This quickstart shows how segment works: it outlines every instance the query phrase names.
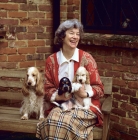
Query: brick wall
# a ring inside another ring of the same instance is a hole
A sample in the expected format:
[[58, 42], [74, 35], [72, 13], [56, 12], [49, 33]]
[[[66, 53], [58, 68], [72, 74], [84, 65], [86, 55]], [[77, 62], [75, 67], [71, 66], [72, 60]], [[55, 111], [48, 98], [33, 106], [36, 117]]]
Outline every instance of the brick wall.
[[[52, 21], [53, 15], [52, 8], [53, 0], [0, 0], [0, 24], [4, 24], [4, 27], [6, 31], [6, 36], [4, 39], [0, 39], [0, 69], [25, 69], [30, 66], [35, 66], [44, 71], [45, 60], [48, 55], [52, 53], [53, 41], [53, 19]], [[125, 36], [122, 36], [122, 39], [117, 40], [117, 38], [109, 40], [109, 37], [106, 41], [104, 36], [93, 35], [92, 34], [93, 38], [86, 37], [82, 43], [80, 47], [81, 48], [91, 53], [95, 59], [98, 65], [99, 72], [101, 76], [113, 76], [113, 105], [111, 117], [110, 133], [110, 137], [113, 137], [114, 139], [131, 140], [136, 140], [135, 136], [138, 137], [138, 115], [137, 111], [138, 101], [138, 45], [138, 39], [132, 42], [133, 35], [129, 38]], [[80, 0], [60, 0], [60, 10], [61, 8], [60, 17], [60, 21], [72, 18], [76, 18], [80, 19]], [[111, 35], [107, 35], [108, 37]]]
[[0, 0], [0, 16], [2, 17], [0, 20], [0, 24], [4, 24], [4, 27], [7, 32], [6, 31], [6, 36], [4, 39], [0, 39], [0, 61], [1, 59], [0, 68], [3, 69], [25, 69], [30, 66], [34, 66], [39, 67], [43, 69], [44, 67], [45, 62], [45, 58], [52, 52], [51, 43], [52, 45], [52, 16], [53, 18], [52, 9], [52, 2], [49, 0], [41, 0], [43, 1], [35, 0]]

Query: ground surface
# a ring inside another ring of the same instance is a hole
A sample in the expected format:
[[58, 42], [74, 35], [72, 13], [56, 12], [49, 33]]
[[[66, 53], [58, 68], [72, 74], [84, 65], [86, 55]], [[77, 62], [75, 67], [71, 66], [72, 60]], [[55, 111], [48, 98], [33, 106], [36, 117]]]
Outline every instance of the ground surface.
[[40, 140], [36, 138], [35, 135], [36, 134], [32, 134], [20, 133], [14, 132], [0, 131], [0, 140]]

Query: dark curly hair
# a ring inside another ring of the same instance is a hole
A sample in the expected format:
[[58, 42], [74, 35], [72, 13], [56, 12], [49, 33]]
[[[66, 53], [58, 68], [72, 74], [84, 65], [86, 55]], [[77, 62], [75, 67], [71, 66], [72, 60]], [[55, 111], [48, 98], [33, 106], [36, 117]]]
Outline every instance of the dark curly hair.
[[64, 36], [65, 38], [65, 33], [68, 29], [75, 28], [79, 29], [80, 35], [80, 42], [83, 34], [83, 25], [80, 23], [82, 22], [80, 22], [76, 19], [69, 19], [71, 20], [67, 20], [63, 22], [62, 22], [58, 28], [55, 33], [54, 44], [58, 46], [60, 49], [62, 47], [63, 41]]

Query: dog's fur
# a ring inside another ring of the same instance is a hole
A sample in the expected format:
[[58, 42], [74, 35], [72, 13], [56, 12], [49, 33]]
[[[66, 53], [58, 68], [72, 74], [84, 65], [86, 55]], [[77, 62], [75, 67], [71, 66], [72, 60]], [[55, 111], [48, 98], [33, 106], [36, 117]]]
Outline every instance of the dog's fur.
[[[92, 86], [91, 88], [90, 83], [89, 74], [85, 67], [80, 66], [77, 70], [73, 81], [73, 87], [75, 87], [75, 91], [79, 90], [79, 89], [82, 85], [83, 84], [84, 84], [85, 90], [85, 91], [89, 93], [92, 89]], [[75, 101], [75, 107], [77, 107], [85, 109], [89, 109], [90, 107], [91, 104], [92, 106], [91, 99], [92, 98], [86, 97], [87, 98], [82, 98], [78, 96], [75, 94], [74, 93]]]
[[[86, 93], [87, 91], [89, 94], [92, 89], [91, 85], [90, 84], [90, 77], [88, 72], [85, 67], [81, 66], [77, 69], [77, 70], [74, 78], [72, 86], [74, 86], [71, 88], [75, 87], [74, 90], [76, 91], [80, 90], [79, 89], [82, 85], [83, 83], [85, 88]], [[92, 103], [92, 99], [90, 97], [82, 98], [78, 96], [75, 94], [74, 93], [75, 101], [75, 107], [78, 107], [84, 109], [89, 109], [90, 107], [91, 106], [95, 108], [101, 113], [100, 109], [96, 106], [93, 104]]]
[[62, 77], [59, 84], [58, 95], [66, 94], [65, 95], [65, 97], [68, 97], [72, 90], [71, 82], [70, 81], [67, 77], [63, 77], [63, 79]]
[[[69, 95], [70, 95], [72, 91], [72, 87], [71, 82], [69, 79], [70, 78], [64, 77], [60, 79], [58, 93], [59, 96], [63, 94], [65, 94], [66, 99]], [[53, 103], [58, 106], [63, 110], [68, 110], [66, 109], [72, 108], [72, 103], [69, 99], [68, 101], [61, 103], [61, 104], [54, 101]]]
[[44, 118], [44, 107], [43, 103], [45, 102], [43, 102], [44, 96], [44, 86], [42, 76], [38, 69], [35, 67], [29, 67], [27, 70], [26, 75], [23, 86], [22, 90], [23, 96], [23, 103], [21, 107], [20, 111], [22, 115], [21, 118], [22, 120], [26, 120], [29, 119], [30, 115], [32, 115], [34, 112], [36, 115], [37, 120], [39, 116], [39, 120], [43, 120]]

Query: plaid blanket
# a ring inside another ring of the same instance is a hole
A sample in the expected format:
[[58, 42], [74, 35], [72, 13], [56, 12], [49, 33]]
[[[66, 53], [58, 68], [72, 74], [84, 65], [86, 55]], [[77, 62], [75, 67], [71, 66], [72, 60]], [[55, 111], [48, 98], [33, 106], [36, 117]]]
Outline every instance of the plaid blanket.
[[54, 108], [43, 122], [39, 122], [37, 125], [37, 130], [36, 137], [42, 140], [83, 140], [81, 139], [89, 140], [93, 140], [93, 129], [94, 125], [96, 122], [96, 115], [90, 110], [83, 110], [79, 108], [75, 108], [71, 110], [65, 111], [61, 110], [59, 107], [55, 107], [57, 108]]

